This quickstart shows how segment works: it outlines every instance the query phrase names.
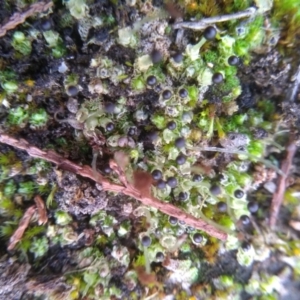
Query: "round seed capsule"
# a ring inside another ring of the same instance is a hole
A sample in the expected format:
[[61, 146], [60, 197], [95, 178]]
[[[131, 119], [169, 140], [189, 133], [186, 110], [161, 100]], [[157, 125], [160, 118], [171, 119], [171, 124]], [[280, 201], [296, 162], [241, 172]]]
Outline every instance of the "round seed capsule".
[[197, 174], [193, 175], [192, 181], [193, 180], [195, 182], [200, 182], [204, 179], [203, 178], [201, 175]]
[[247, 215], [242, 215], [240, 218], [240, 222], [241, 220], [242, 224], [246, 226], [250, 224], [250, 219]]
[[105, 112], [108, 113], [114, 113], [115, 108], [115, 104], [111, 102], [106, 102], [104, 105]]
[[170, 177], [167, 179], [167, 183], [171, 188], [175, 188], [176, 187], [178, 183], [176, 178], [174, 177]]
[[180, 154], [181, 155], [178, 155], [176, 159], [176, 163], [179, 165], [183, 165], [186, 161], [186, 157], [184, 155]]
[[256, 213], [258, 211], [259, 207], [258, 203], [254, 201], [250, 201], [247, 206], [249, 211], [249, 212], [254, 213]]
[[238, 189], [234, 191], [234, 194], [235, 198], [240, 199], [244, 196], [244, 191], [243, 191], [239, 189]]
[[217, 33], [216, 28], [212, 26], [208, 26], [204, 31], [203, 33], [204, 37], [208, 40], [212, 40], [215, 39]]
[[156, 260], [161, 262], [162, 261], [164, 260], [164, 254], [161, 252], [157, 252], [156, 256]]
[[232, 66], [234, 66], [238, 64], [239, 62], [239, 58], [236, 56], [230, 56], [228, 59], [228, 64]]
[[110, 122], [106, 124], [106, 131], [110, 132], [114, 130], [115, 127], [113, 123], [111, 122]]
[[222, 191], [220, 186], [218, 185], [213, 185], [210, 187], [210, 191], [212, 195], [216, 196], [220, 195]]
[[67, 92], [71, 97], [75, 97], [78, 93], [78, 88], [75, 86], [69, 86], [67, 90]]
[[178, 219], [176, 217], [170, 216], [169, 219], [169, 223], [172, 225], [176, 225], [178, 223]]
[[159, 189], [163, 189], [167, 186], [166, 185], [165, 181], [161, 180], [160, 179], [157, 183], [157, 188]]
[[175, 140], [175, 146], [179, 149], [180, 149], [185, 147], [185, 139], [182, 137], [178, 138]]
[[172, 56], [173, 60], [177, 63], [181, 63], [183, 59], [183, 57], [182, 53], [178, 52], [176, 53]]
[[196, 232], [193, 236], [193, 240], [196, 244], [200, 244], [203, 240], [203, 236], [201, 234], [197, 233]]
[[184, 192], [180, 192], [178, 196], [178, 200], [180, 201], [184, 201], [188, 199], [188, 193]]
[[219, 212], [224, 213], [227, 211], [227, 204], [224, 202], [222, 201], [217, 204], [217, 208]]
[[175, 121], [170, 121], [169, 123], [168, 121], [167, 128], [170, 130], [175, 130], [177, 126]]
[[214, 74], [212, 78], [212, 81], [217, 84], [222, 82], [224, 78], [222, 74], [218, 72]]
[[163, 99], [166, 100], [170, 99], [172, 95], [172, 92], [169, 90], [164, 90], [162, 94]]
[[150, 56], [151, 58], [151, 59], [154, 64], [159, 63], [161, 60], [162, 62], [163, 57], [160, 51], [159, 51], [155, 49], [151, 52]]
[[145, 247], [149, 247], [151, 244], [151, 238], [148, 236], [143, 236], [142, 240], [141, 241], [143, 246]]
[[162, 172], [159, 170], [154, 170], [153, 172], [152, 170], [151, 176], [152, 174], [152, 178], [155, 180], [159, 180], [162, 179]]
[[155, 76], [152, 75], [148, 77], [147, 80], [147, 84], [150, 86], [154, 86], [157, 82], [157, 80]]
[[182, 98], [186, 98], [188, 95], [188, 93], [186, 89], [180, 89], [179, 92], [179, 96]]

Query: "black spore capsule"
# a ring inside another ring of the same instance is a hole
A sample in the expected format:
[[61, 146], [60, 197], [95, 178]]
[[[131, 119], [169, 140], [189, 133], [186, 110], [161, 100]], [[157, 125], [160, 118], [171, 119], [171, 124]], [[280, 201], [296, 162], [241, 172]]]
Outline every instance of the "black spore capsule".
[[172, 225], [176, 225], [178, 223], [178, 219], [176, 217], [170, 216], [169, 219], [169, 223]]
[[151, 238], [148, 236], [143, 236], [142, 241], [141, 241], [143, 246], [145, 247], [149, 247], [151, 244]]
[[182, 98], [186, 98], [188, 95], [188, 91], [187, 90], [183, 88], [184, 89], [180, 89], [179, 92], [179, 96]]
[[240, 60], [239, 59], [237, 56], [230, 56], [228, 59], [228, 64], [232, 66], [234, 66], [238, 64]]
[[259, 207], [258, 203], [255, 201], [250, 201], [247, 206], [249, 211], [249, 212], [254, 213], [256, 213], [258, 211]]
[[52, 26], [51, 21], [47, 19], [43, 19], [41, 22], [41, 29], [44, 31], [48, 31], [50, 30]]
[[161, 52], [156, 49], [154, 49], [151, 53], [150, 55], [151, 59], [154, 64], [158, 63], [162, 61], [163, 57], [161, 53]]
[[216, 196], [220, 195], [222, 191], [220, 186], [215, 184], [210, 187], [210, 191], [212, 195]]
[[166, 100], [170, 99], [172, 95], [172, 92], [169, 90], [164, 90], [162, 94], [163, 99]]
[[78, 88], [75, 86], [72, 85], [68, 87], [67, 92], [71, 97], [75, 97], [78, 93]]
[[176, 187], [178, 183], [176, 178], [174, 177], [170, 177], [167, 179], [167, 183], [171, 188], [175, 188]]
[[114, 130], [115, 127], [113, 123], [111, 122], [110, 122], [106, 124], [106, 131], [110, 132]]
[[178, 155], [176, 159], [176, 163], [179, 165], [183, 165], [186, 161], [186, 157], [184, 155], [180, 154], [181, 155]]
[[188, 199], [188, 193], [186, 192], [180, 192], [178, 196], [178, 200], [180, 201], [184, 201]]
[[245, 241], [243, 241], [241, 245], [241, 248], [245, 251], [250, 250], [251, 246], [251, 244], [249, 242]]
[[225, 202], [222, 201], [218, 202], [217, 207], [217, 208], [219, 212], [223, 213], [227, 211], [227, 204]]
[[109, 174], [113, 171], [112, 170], [109, 165], [105, 165], [103, 169], [103, 171], [105, 174]]
[[250, 219], [247, 215], [242, 215], [240, 218], [240, 222], [241, 220], [242, 224], [246, 226], [250, 224]]
[[244, 196], [245, 192], [240, 189], [238, 189], [234, 191], [234, 194], [235, 198], [240, 199]]
[[106, 102], [104, 105], [105, 112], [108, 113], [114, 113], [115, 109], [115, 104], [111, 102]]
[[203, 33], [204, 37], [208, 40], [212, 40], [215, 39], [217, 32], [216, 28], [212, 26], [208, 26], [204, 31]]
[[222, 74], [218, 72], [214, 74], [212, 78], [212, 81], [217, 84], [222, 82], [224, 78]]
[[195, 182], [201, 182], [203, 180], [203, 176], [198, 174], [196, 174], [192, 176], [194, 177], [191, 179]]
[[200, 244], [203, 240], [203, 236], [201, 234], [197, 233], [196, 232], [193, 236], [193, 240], [196, 244]]
[[175, 140], [175, 146], [179, 149], [184, 148], [186, 144], [185, 143], [185, 139], [182, 137], [178, 138]]
[[175, 130], [177, 126], [175, 121], [169, 121], [167, 124], [167, 128], [170, 130]]
[[163, 252], [157, 252], [156, 255], [156, 260], [160, 262], [164, 260], [164, 256]]
[[160, 179], [157, 183], [157, 188], [159, 189], [163, 189], [167, 186], [166, 185], [165, 181], [164, 181]]
[[172, 56], [173, 60], [177, 63], [181, 63], [183, 59], [183, 57], [182, 53], [178, 52], [176, 53]]
[[148, 77], [147, 80], [147, 84], [150, 86], [154, 86], [157, 82], [157, 80], [155, 76], [152, 75]]
[[153, 170], [151, 174], [153, 179], [155, 180], [159, 180], [162, 179], [162, 172], [159, 170]]

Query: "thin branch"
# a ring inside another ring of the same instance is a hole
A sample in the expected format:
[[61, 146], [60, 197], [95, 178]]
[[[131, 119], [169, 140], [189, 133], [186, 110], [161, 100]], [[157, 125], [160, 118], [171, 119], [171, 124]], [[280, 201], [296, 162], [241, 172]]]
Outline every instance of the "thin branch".
[[[279, 212], [281, 206], [283, 201], [284, 195], [286, 189], [287, 177], [285, 176], [280, 176], [278, 182], [277, 189], [273, 196], [272, 201], [271, 208], [270, 221], [270, 225], [272, 229], [275, 226]], [[281, 167], [282, 172], [287, 175], [288, 175], [290, 169], [292, 165], [292, 161], [297, 149], [295, 142], [292, 135], [290, 142], [286, 150], [287, 152], [286, 157], [283, 161]]]
[[31, 5], [28, 10], [22, 13], [14, 13], [10, 18], [8, 22], [1, 27], [0, 28], [0, 37], [5, 36], [6, 32], [9, 30], [13, 29], [18, 25], [24, 23], [27, 18], [37, 13], [42, 12], [47, 10], [54, 5], [52, 1], [49, 2], [38, 2]]
[[277, 166], [272, 164], [271, 162], [267, 160], [256, 156], [244, 151], [228, 149], [217, 147], [193, 147], [192, 150], [206, 151], [211, 152], [216, 152], [232, 154], [248, 156], [247, 157], [250, 159], [256, 160], [264, 164], [268, 167], [274, 170], [280, 175], [284, 177], [287, 175], [284, 173], [283, 173], [282, 169], [278, 168]]
[[197, 229], [207, 232], [208, 234], [221, 240], [227, 240], [227, 234], [221, 230], [209, 224], [205, 221], [194, 217], [190, 215], [178, 208], [168, 203], [162, 202], [153, 196], [143, 193], [130, 184], [123, 186], [112, 183], [108, 180], [98, 173], [95, 174], [94, 170], [90, 167], [86, 165], [80, 166], [64, 158], [52, 150], [43, 151], [31, 145], [26, 141], [22, 139], [18, 140], [8, 135], [0, 134], [0, 142], [6, 144], [7, 144], [19, 149], [25, 150], [30, 156], [46, 160], [55, 164], [60, 168], [90, 179], [101, 184], [104, 190], [118, 193], [122, 193], [138, 200], [145, 205], [153, 207], [166, 214], [174, 217]]
[[297, 70], [292, 79], [294, 79], [286, 100], [290, 102], [294, 102], [296, 98], [296, 95], [298, 91], [300, 83], [300, 66], [298, 66]]
[[173, 25], [173, 29], [178, 29], [183, 28], [195, 30], [202, 30], [209, 26], [209, 25], [214, 24], [219, 22], [223, 22], [252, 16], [256, 13], [257, 9], [253, 7], [251, 7], [247, 9], [246, 10], [231, 14], [219, 16], [216, 16], [208, 18], [204, 18], [198, 21], [184, 22], [180, 22]]

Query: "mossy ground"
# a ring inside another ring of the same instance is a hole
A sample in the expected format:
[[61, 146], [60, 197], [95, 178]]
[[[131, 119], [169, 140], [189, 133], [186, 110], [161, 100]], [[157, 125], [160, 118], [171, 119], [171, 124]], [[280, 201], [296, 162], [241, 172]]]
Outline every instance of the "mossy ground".
[[[103, 191], [101, 186], [0, 143], [0, 298], [11, 299], [269, 299], [298, 299], [300, 271], [299, 150], [295, 156], [288, 186], [275, 232], [269, 228], [268, 221], [272, 196], [276, 189], [277, 171], [284, 156], [284, 150], [291, 133], [299, 143], [300, 114], [299, 97], [292, 101], [286, 97], [292, 86], [291, 79], [298, 66], [299, 38], [299, 20], [294, 1], [285, 0], [281, 10], [277, 0], [272, 9], [250, 21], [238, 20], [216, 24], [219, 30], [215, 41], [203, 41], [203, 33], [186, 29], [182, 38], [172, 27], [176, 18], [181, 17], [185, 20], [225, 14], [245, 9], [254, 4], [261, 8], [273, 1], [179, 1], [176, 5], [159, 1], [114, 1], [56, 0], [52, 11], [33, 16], [0, 39], [0, 132], [22, 138], [42, 149], [52, 149], [78, 164], [90, 165], [115, 182], [119, 182], [107, 164], [117, 151], [123, 151], [130, 160], [126, 175], [131, 179], [135, 170], [141, 169], [150, 173], [155, 169], [161, 170], [165, 181], [174, 175], [178, 180], [178, 187], [159, 189], [156, 181], [151, 190], [159, 199], [173, 204], [198, 217], [202, 217], [230, 233], [228, 242], [223, 243], [203, 232], [187, 226], [128, 197]], [[8, 242], [27, 208], [32, 205], [35, 194], [39, 194], [47, 205], [48, 224], [38, 225], [37, 215], [33, 218], [23, 237], [13, 251], [7, 251]], [[23, 9], [33, 1], [20, 0], [0, 2], [0, 19], [4, 20], [18, 10]], [[230, 66], [227, 59], [234, 54], [239, 57], [239, 66]], [[218, 72], [222, 74], [224, 81], [219, 84], [212, 83], [213, 75]], [[259, 209], [252, 214], [247, 207], [250, 202], [258, 203]], [[228, 207], [225, 213], [217, 210], [219, 202], [226, 202]], [[185, 148], [176, 147], [176, 140], [183, 136], [185, 140]], [[148, 76], [155, 76], [158, 84], [149, 87]], [[150, 236], [151, 244], [148, 248], [142, 244], [144, 236]], [[175, 121], [177, 127], [174, 131], [166, 128], [169, 121]], [[176, 63], [174, 54], [183, 53], [182, 62]], [[252, 219], [250, 225], [242, 224], [246, 214]], [[200, 151], [209, 147], [217, 147], [220, 152]], [[171, 90], [171, 100], [164, 98], [164, 90]], [[235, 195], [236, 189], [244, 192], [241, 200]], [[195, 184], [194, 175], [201, 175], [202, 181]], [[186, 98], [179, 96], [181, 88], [187, 91]], [[188, 200], [179, 200], [183, 192], [187, 193]], [[186, 160], [183, 164], [177, 162], [180, 155]], [[196, 233], [203, 239], [197, 242]], [[244, 156], [235, 151], [244, 151]], [[108, 130], [110, 122], [114, 128]], [[288, 33], [293, 31], [294, 39]]]

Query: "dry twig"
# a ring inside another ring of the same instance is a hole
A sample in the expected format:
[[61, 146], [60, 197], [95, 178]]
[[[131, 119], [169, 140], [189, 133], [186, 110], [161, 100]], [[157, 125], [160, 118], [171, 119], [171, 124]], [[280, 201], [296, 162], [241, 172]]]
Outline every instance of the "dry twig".
[[22, 13], [14, 13], [10, 18], [8, 22], [1, 27], [0, 28], [0, 37], [5, 36], [6, 32], [9, 30], [13, 29], [18, 25], [24, 23], [26, 19], [27, 18], [37, 13], [42, 12], [47, 10], [54, 5], [52, 1], [49, 2], [38, 2], [31, 5], [28, 10]]
[[22, 238], [24, 233], [27, 228], [34, 213], [36, 209], [36, 206], [34, 205], [28, 208], [20, 221], [19, 225], [17, 229], [11, 237], [9, 241], [8, 250], [13, 250], [16, 245]]
[[52, 150], [43, 151], [31, 145], [26, 141], [22, 139], [18, 140], [8, 135], [0, 134], [0, 142], [6, 144], [7, 144], [19, 149], [25, 150], [30, 156], [38, 158], [54, 163], [60, 168], [91, 179], [96, 182], [101, 184], [104, 190], [118, 193], [122, 193], [138, 200], [145, 205], [153, 207], [166, 214], [174, 217], [185, 222], [186, 224], [198, 229], [206, 232], [212, 236], [224, 241], [228, 238], [226, 233], [203, 220], [195, 218], [178, 208], [168, 203], [162, 202], [156, 198], [139, 190], [128, 182], [126, 186], [119, 185], [111, 182], [98, 173], [95, 174], [94, 170], [90, 167], [86, 165], [80, 166], [64, 158]]
[[195, 30], [202, 30], [209, 26], [218, 22], [222, 22], [237, 19], [253, 16], [256, 13], [257, 9], [253, 7], [251, 7], [247, 9], [246, 10], [231, 14], [224, 15], [220, 16], [216, 16], [208, 18], [204, 18], [198, 21], [186, 22], [180, 22], [173, 25], [174, 29], [178, 29], [183, 28]]
[[300, 81], [300, 66], [298, 66], [297, 70], [293, 77], [292, 78], [293, 82], [289, 92], [288, 91], [287, 101], [294, 102], [296, 98], [296, 95], [299, 89]]
[[286, 150], [287, 152], [286, 158], [283, 161], [281, 166], [281, 170], [285, 176], [281, 175], [279, 178], [278, 184], [277, 186], [277, 190], [274, 194], [272, 200], [271, 208], [270, 221], [270, 225], [272, 229], [275, 226], [280, 208], [282, 204], [285, 190], [286, 190], [287, 176], [291, 167], [293, 158], [296, 152], [297, 146], [296, 148], [295, 142], [292, 135], [289, 145]]

